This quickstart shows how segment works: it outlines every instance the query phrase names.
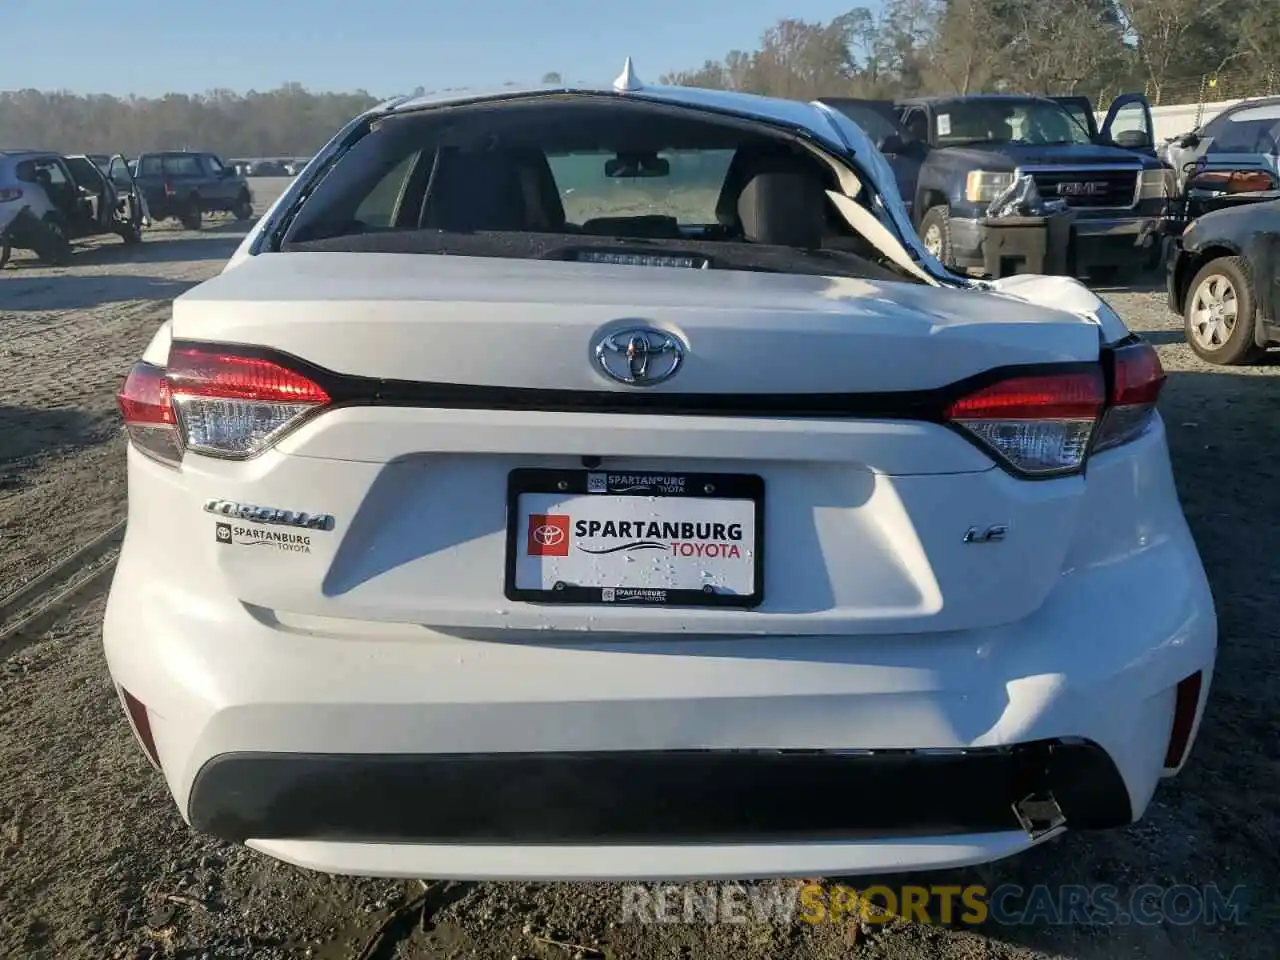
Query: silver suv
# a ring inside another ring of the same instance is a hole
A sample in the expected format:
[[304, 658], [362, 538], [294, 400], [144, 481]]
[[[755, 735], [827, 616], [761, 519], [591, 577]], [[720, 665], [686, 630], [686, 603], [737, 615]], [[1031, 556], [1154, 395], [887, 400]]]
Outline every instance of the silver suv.
[[72, 240], [114, 232], [128, 244], [141, 242], [141, 226], [150, 224], [150, 217], [124, 156], [110, 157], [105, 171], [87, 156], [64, 156], [56, 153], [26, 150], [0, 151], [0, 268], [7, 263], [12, 249], [32, 250], [47, 263], [64, 263], [70, 257]]

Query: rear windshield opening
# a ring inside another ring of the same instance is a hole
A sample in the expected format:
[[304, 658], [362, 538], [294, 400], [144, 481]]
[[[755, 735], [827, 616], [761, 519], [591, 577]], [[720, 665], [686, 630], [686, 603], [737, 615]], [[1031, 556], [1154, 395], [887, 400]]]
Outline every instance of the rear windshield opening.
[[[875, 261], [881, 256], [849, 227], [825, 193], [841, 187], [832, 167], [799, 144], [750, 124], [601, 97], [560, 100], [547, 98], [439, 110], [388, 118], [339, 160], [300, 209], [286, 237], [286, 249], [385, 250], [562, 259], [567, 248], [662, 247], [680, 256], [682, 265], [779, 270], [777, 247], [796, 255], [852, 256]], [[767, 267], [752, 251], [775, 247]], [[867, 264], [835, 270], [867, 275]], [[870, 272], [901, 279], [899, 274], [881, 269]]]

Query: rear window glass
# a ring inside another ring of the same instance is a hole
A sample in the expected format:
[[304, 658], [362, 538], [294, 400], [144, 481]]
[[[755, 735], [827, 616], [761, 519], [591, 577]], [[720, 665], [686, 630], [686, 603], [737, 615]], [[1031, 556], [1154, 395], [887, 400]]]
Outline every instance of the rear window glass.
[[[299, 213], [289, 238], [295, 242], [377, 231], [435, 230], [460, 233], [496, 231], [674, 239], [693, 236], [729, 240], [743, 236], [738, 202], [747, 183], [763, 173], [790, 174], [772, 185], [798, 189], [796, 203], [809, 207], [815, 221], [828, 216], [824, 191], [838, 186], [832, 168], [802, 148], [738, 127], [691, 117], [580, 102], [450, 110], [391, 118], [358, 142], [325, 177]], [[776, 211], [787, 204], [770, 196]]]
[[667, 175], [657, 178], [608, 176], [606, 168], [617, 159], [613, 151], [561, 152], [547, 154], [547, 159], [567, 220], [581, 225], [600, 218], [623, 218], [637, 216], [668, 216], [682, 224], [705, 225], [716, 222], [715, 206], [735, 151], [722, 149], [692, 150], [655, 152], [656, 158], [666, 162]]
[[[775, 126], [720, 115], [612, 97], [569, 96], [521, 98], [409, 112], [372, 121], [371, 129], [331, 162], [294, 208], [281, 209], [281, 235], [268, 234], [268, 249], [432, 254], [714, 269], [735, 269], [902, 279], [907, 276], [843, 217], [827, 191], [843, 191], [835, 157], [825, 157]], [[855, 189], [854, 202], [869, 207], [872, 197]]]
[[1208, 153], [1259, 153], [1272, 154], [1280, 152], [1280, 106], [1245, 109], [1224, 118], [1225, 122], [1215, 126], [1214, 137], [1208, 149]]
[[163, 162], [164, 172], [171, 175], [182, 176], [200, 176], [202, 172], [198, 157], [186, 155], [177, 156], [166, 156]]

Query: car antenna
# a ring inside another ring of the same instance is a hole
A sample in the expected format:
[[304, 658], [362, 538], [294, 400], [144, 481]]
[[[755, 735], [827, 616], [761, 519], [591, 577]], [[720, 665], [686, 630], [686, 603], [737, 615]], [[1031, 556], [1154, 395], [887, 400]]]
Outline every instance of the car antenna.
[[614, 80], [613, 87], [617, 92], [629, 92], [641, 90], [644, 85], [636, 76], [631, 58], [627, 57], [621, 74]]

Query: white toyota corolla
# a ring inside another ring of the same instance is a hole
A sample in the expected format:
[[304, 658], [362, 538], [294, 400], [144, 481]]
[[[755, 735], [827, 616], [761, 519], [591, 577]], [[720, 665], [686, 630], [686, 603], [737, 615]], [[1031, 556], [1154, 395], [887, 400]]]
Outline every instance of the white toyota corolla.
[[192, 826], [304, 866], [337, 873], [453, 878], [659, 878], [850, 874], [954, 866], [1009, 856], [1068, 829], [1121, 827], [1142, 816], [1160, 779], [1181, 769], [1200, 721], [1215, 660], [1216, 618], [1204, 572], [1176, 496], [1157, 398], [1165, 378], [1155, 354], [1098, 298], [1072, 279], [1021, 276], [989, 283], [950, 275], [916, 238], [886, 162], [857, 125], [821, 105], [641, 84], [629, 68], [612, 87], [391, 101], [350, 123], [301, 173], [218, 276], [181, 296], [118, 396], [129, 437], [129, 523], [103, 626], [106, 655], [132, 728]]

